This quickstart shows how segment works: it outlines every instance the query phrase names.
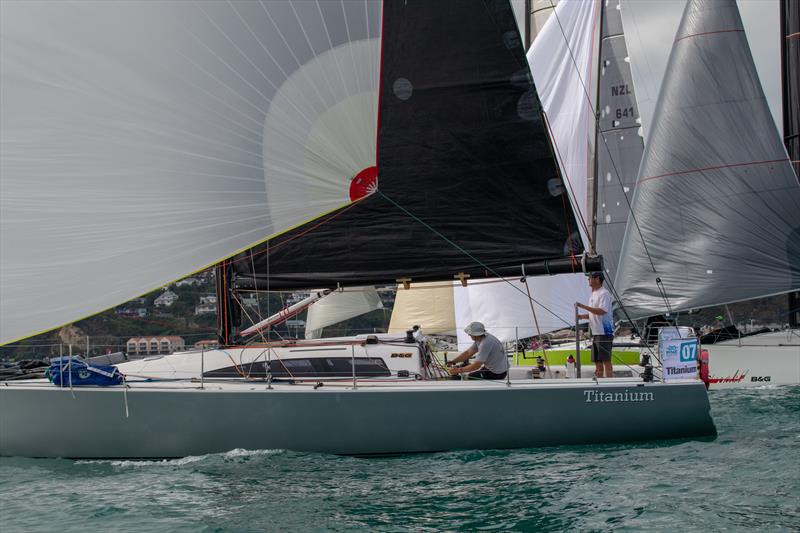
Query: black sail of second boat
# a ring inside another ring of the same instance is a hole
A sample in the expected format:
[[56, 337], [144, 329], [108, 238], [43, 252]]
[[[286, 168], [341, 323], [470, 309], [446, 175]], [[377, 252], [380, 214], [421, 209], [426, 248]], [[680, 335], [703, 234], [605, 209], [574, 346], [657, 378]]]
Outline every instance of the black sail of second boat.
[[464, 2], [453, 0], [438, 2], [388, 2], [384, 3], [378, 125], [377, 188], [364, 198], [241, 253], [233, 259], [235, 288], [283, 290], [392, 282], [403, 277], [414, 281], [446, 280], [463, 273], [474, 278], [521, 271], [521, 264], [546, 264], [542, 269], [575, 268], [576, 256], [584, 251], [577, 235], [577, 225], [553, 157], [541, 109], [509, 2], [492, 0]]

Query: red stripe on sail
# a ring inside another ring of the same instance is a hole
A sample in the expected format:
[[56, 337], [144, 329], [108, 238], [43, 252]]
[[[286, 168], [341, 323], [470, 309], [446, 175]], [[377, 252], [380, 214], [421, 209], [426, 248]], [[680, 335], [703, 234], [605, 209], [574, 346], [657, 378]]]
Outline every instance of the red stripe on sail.
[[642, 178], [639, 181], [639, 183], [650, 180], [660, 178], [706, 171], [713, 170], [746, 166], [784, 162], [788, 162], [788, 159], [779, 159], [777, 160], [761, 161], [741, 163], [708, 167], [675, 172]]
[[687, 35], [679, 38], [675, 39], [675, 43], [682, 40], [687, 38], [700, 36], [716, 34], [723, 33], [729, 33], [734, 32], [732, 33], [744, 32], [744, 29], [730, 29], [728, 30], [720, 30], [700, 33]]

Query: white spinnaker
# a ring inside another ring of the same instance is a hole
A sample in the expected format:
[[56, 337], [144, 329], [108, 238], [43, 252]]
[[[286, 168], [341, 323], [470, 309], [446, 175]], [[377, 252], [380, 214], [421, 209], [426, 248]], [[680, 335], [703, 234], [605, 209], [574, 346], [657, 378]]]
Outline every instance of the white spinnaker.
[[[594, 133], [593, 110], [586, 91], [593, 99], [594, 71], [592, 53], [598, 15], [599, 3], [580, 0], [562, 0], [545, 24], [528, 53], [529, 65], [544, 109], [547, 115], [557, 152], [557, 157], [577, 217], [590, 221], [587, 199], [587, 181], [592, 170], [590, 150]], [[574, 302], [586, 302], [591, 294], [585, 276], [579, 273], [527, 279], [540, 327], [535, 329], [530, 301], [524, 287], [515, 278], [505, 282], [484, 284], [472, 282], [465, 288], [455, 283], [454, 296], [456, 321], [460, 344], [469, 340], [462, 328], [473, 321], [482, 321], [493, 334], [506, 341], [564, 328], [574, 324]], [[590, 249], [586, 234], [582, 226], [579, 230], [585, 249]]]
[[[0, 28], [0, 344], [68, 323], [118, 304], [206, 266], [277, 233], [348, 202], [349, 179], [365, 166], [374, 165], [377, 87], [379, 72], [380, 3], [346, 0], [342, 2], [3, 2]], [[284, 148], [280, 158], [271, 143]], [[295, 80], [306, 80], [301, 90]]]
[[346, 288], [340, 291], [334, 291], [309, 307], [306, 317], [305, 339], [312, 339], [320, 338], [323, 328], [327, 327], [374, 310], [384, 307], [375, 287], [371, 286]]

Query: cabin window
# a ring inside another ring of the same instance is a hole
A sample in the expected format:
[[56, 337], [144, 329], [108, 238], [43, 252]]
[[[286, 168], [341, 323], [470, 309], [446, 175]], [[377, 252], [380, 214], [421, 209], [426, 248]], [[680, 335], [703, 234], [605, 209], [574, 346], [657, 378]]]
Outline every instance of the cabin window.
[[[296, 358], [271, 361], [271, 371], [273, 378], [281, 379], [304, 378], [310, 377], [323, 379], [328, 378], [343, 378], [352, 376], [352, 359], [347, 357], [339, 358]], [[262, 360], [254, 363], [240, 365], [238, 367], [231, 366], [203, 373], [205, 377], [236, 378], [244, 377], [259, 378], [266, 378], [266, 363]], [[391, 372], [382, 358], [365, 358], [356, 358], [356, 377], [381, 377], [390, 376]]]

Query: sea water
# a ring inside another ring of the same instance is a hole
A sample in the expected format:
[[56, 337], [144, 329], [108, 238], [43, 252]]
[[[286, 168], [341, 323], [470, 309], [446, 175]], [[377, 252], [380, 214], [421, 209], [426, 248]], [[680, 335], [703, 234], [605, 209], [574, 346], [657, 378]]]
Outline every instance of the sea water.
[[[574, 530], [681, 531], [730, 530], [793, 531], [800, 529], [800, 386], [777, 386], [746, 390], [711, 391], [710, 398], [719, 437], [709, 441], [665, 441], [618, 445], [570, 446], [503, 451], [464, 451], [365, 459], [273, 450], [236, 450], [225, 453], [163, 461], [85, 461], [0, 458], [0, 532], [25, 531], [440, 531], [551, 531]], [[468, 406], [453, 412], [471, 424]], [[533, 409], [558, 409], [554, 406], [529, 406]]]

